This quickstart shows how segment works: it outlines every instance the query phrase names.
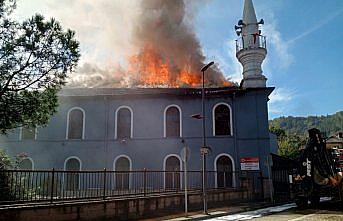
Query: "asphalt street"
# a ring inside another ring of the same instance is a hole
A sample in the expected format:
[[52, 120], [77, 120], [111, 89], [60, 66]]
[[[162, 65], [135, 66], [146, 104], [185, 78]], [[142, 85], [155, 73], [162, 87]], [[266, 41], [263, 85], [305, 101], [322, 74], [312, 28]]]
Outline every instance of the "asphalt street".
[[224, 216], [215, 218], [208, 220], [215, 221], [227, 221], [242, 220], [265, 221], [317, 221], [324, 220], [337, 221], [335, 220], [343, 221], [343, 203], [327, 202], [322, 202], [319, 207], [315, 209], [312, 208], [308, 209], [299, 209], [294, 206], [295, 205], [289, 204], [282, 207], [273, 207], [265, 209], [231, 215]]

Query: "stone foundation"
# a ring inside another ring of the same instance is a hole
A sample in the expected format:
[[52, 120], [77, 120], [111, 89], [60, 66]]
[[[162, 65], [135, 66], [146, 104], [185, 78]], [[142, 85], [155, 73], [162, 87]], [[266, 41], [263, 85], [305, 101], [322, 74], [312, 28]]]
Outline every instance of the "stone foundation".
[[[0, 221], [43, 221], [47, 220], [52, 221], [63, 221], [78, 220], [82, 221], [119, 220], [137, 219], [162, 216], [167, 214], [171, 214], [183, 211], [184, 205], [184, 194], [178, 194], [143, 197], [120, 199], [109, 199], [102, 201], [95, 201], [69, 202], [49, 204], [31, 205], [26, 204], [14, 207], [4, 208], [0, 208]], [[208, 192], [208, 203], [209, 207], [221, 205], [227, 205], [230, 203], [249, 200], [249, 195], [247, 190], [217, 190]], [[202, 198], [201, 193], [197, 193], [190, 193], [188, 197], [189, 207], [190, 210], [202, 209]]]

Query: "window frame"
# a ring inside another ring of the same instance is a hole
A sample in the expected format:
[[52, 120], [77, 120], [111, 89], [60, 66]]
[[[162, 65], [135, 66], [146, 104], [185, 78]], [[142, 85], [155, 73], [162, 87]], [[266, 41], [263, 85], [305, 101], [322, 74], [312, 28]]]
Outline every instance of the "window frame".
[[72, 159], [76, 159], [79, 163], [80, 167], [79, 166], [79, 171], [82, 171], [82, 162], [80, 158], [76, 156], [69, 156], [71, 157], [67, 157], [64, 162], [64, 171], [66, 171], [67, 162]]
[[[179, 155], [175, 154], [169, 154], [165, 156], [163, 162], [163, 188], [166, 189], [166, 172], [167, 172], [169, 171], [166, 171], [167, 163], [168, 158], [172, 157], [176, 157], [179, 161], [180, 170], [179, 171], [181, 175], [182, 172], [180, 171], [183, 171], [183, 165], [184, 167], [183, 163], [184, 163]], [[180, 188], [181, 190], [183, 186], [182, 179], [183, 181], [182, 176], [182, 174], [180, 177]]]
[[22, 126], [21, 128], [20, 126], [19, 140], [22, 141], [36, 140], [37, 139], [37, 135], [38, 131], [36, 126], [35, 128], [34, 137], [33, 139], [23, 139], [23, 130], [24, 126]]
[[[31, 163], [31, 167], [32, 165], [31, 169], [27, 169], [30, 170], [34, 170], [35, 168], [34, 162], [32, 158], [30, 157], [25, 157], [21, 160], [23, 161], [24, 160], [29, 160]], [[25, 169], [19, 168], [19, 170], [27, 170]]]
[[[79, 171], [82, 171], [82, 162], [80, 158], [76, 156], [70, 156], [65, 159], [64, 164], [63, 170], [66, 171], [68, 170], [66, 170], [67, 164], [67, 162], [72, 159], [76, 159], [79, 163]], [[65, 187], [65, 181], [67, 173], [63, 173], [62, 182], [62, 188], [64, 191]], [[81, 177], [79, 172], [78, 177], [78, 188], [77, 188], [78, 190], [81, 189]]]
[[[133, 111], [131, 107], [123, 105], [124, 106], [120, 106], [116, 109], [115, 114], [115, 132], [114, 139], [118, 140], [118, 113], [121, 109], [125, 109], [125, 108], [129, 110], [131, 115], [130, 115], [131, 117], [130, 122], [131, 120], [130, 125], [130, 137], [127, 138], [132, 139], [133, 137]], [[122, 139], [126, 139], [124, 138], [119, 138]]]
[[[179, 105], [173, 104], [169, 105], [164, 109], [164, 132], [163, 137], [166, 138], [182, 138], [182, 130], [183, 124], [182, 115], [182, 111]], [[167, 125], [166, 123], [167, 117], [166, 115], [169, 108], [171, 108], [172, 107], [176, 107], [179, 111], [179, 116], [180, 120], [179, 125], [180, 123], [179, 128], [180, 126], [179, 130], [179, 134], [180, 133], [178, 137], [167, 137]]]
[[129, 164], [129, 189], [131, 189], [132, 174], [131, 170], [132, 172], [132, 162], [131, 158], [127, 155], [123, 154], [116, 156], [113, 162], [113, 171], [115, 171], [114, 174], [114, 186], [116, 186], [116, 176], [117, 172], [116, 174], [117, 169], [116, 166], [117, 161], [121, 158], [126, 158], [128, 160]]
[[[66, 134], [66, 140], [84, 140], [85, 138], [85, 121], [86, 117], [85, 110], [83, 108], [79, 107], [72, 107], [74, 108], [70, 108], [67, 113], [67, 117]], [[80, 110], [83, 114], [83, 122], [82, 131], [82, 135], [81, 139], [75, 139], [69, 138], [69, 125], [70, 121], [69, 123], [70, 113], [74, 110]]]
[[236, 163], [234, 159], [230, 154], [226, 153], [222, 153], [218, 154], [215, 158], [214, 163], [215, 179], [215, 187], [218, 188], [218, 180], [217, 171], [218, 173], [217, 168], [217, 162], [220, 158], [221, 157], [225, 156], [226, 157], [230, 158], [232, 165], [232, 174], [233, 172], [232, 181], [232, 187], [235, 188], [236, 186], [236, 178], [235, 173], [236, 175], [235, 163]]
[[[212, 128], [213, 136], [217, 137], [224, 136], [224, 137], [227, 136], [233, 136], [233, 124], [232, 109], [230, 105], [224, 102], [220, 102], [220, 103], [215, 104], [212, 109]], [[230, 111], [230, 126], [229, 124], [230, 130], [230, 134], [226, 135], [216, 135], [216, 126], [215, 111], [218, 106], [221, 106], [219, 105], [224, 105], [228, 107]]]

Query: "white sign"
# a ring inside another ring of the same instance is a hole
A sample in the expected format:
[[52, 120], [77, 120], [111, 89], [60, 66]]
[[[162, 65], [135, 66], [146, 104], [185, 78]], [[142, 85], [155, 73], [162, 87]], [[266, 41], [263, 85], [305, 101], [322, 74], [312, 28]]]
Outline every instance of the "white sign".
[[255, 157], [244, 157], [246, 158], [241, 158], [240, 162], [241, 166], [241, 170], [245, 170], [249, 171], [254, 170], [260, 170], [259, 163], [259, 158]]

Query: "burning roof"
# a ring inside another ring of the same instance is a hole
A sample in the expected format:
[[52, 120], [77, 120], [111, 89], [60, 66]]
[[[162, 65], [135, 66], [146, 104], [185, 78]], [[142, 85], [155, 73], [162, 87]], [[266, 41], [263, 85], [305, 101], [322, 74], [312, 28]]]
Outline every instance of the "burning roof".
[[[117, 65], [109, 70], [103, 67], [98, 67], [88, 63], [79, 68], [78, 73], [74, 74], [69, 81], [68, 87], [124, 87], [128, 88], [133, 87], [171, 87], [175, 88], [184, 87], [196, 87], [201, 85], [202, 76], [200, 70], [204, 66], [206, 59], [204, 55], [200, 44], [194, 32], [191, 19], [189, 19], [186, 0], [175, 0], [171, 1], [161, 0], [141, 0], [139, 8], [139, 15], [134, 23], [131, 35], [131, 42], [136, 51], [126, 58], [127, 65]], [[226, 79], [220, 71], [218, 66], [216, 64], [206, 72], [206, 85], [219, 87], [232, 86], [233, 84]]]

